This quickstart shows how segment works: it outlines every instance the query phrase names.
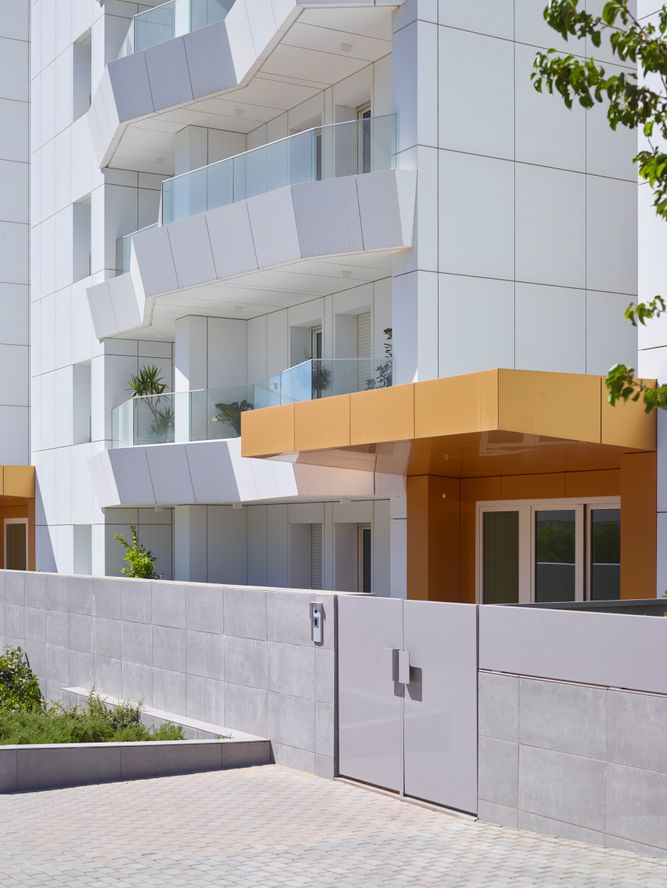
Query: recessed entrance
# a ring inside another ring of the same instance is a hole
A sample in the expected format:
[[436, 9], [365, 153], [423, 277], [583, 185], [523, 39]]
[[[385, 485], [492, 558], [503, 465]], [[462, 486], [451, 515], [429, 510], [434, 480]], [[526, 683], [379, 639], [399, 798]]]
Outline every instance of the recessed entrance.
[[28, 569], [28, 519], [18, 518], [9, 518], [4, 520], [4, 564], [6, 570], [20, 570], [24, 571]]
[[478, 601], [489, 604], [597, 600], [620, 599], [620, 538], [621, 516], [619, 499], [611, 497], [600, 500], [550, 500], [478, 503], [477, 510], [478, 559], [477, 563]]

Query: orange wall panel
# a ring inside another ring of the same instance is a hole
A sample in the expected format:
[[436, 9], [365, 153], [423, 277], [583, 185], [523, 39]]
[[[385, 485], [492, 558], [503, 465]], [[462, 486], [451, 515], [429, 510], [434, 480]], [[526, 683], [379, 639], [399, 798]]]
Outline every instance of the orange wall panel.
[[241, 452], [244, 457], [265, 456], [294, 452], [294, 405], [286, 405], [279, 407], [272, 407], [244, 412], [241, 416]]
[[539, 498], [563, 498], [565, 488], [565, 478], [564, 473], [553, 473], [551, 474], [519, 475], [501, 477], [501, 492], [500, 499], [505, 500]]
[[415, 438], [462, 434], [496, 429], [498, 421], [498, 370], [470, 374], [459, 377], [446, 377], [415, 384]]
[[640, 450], [655, 451], [657, 444], [657, 418], [654, 411], [651, 415], [646, 415], [642, 399], [636, 402], [630, 401], [626, 403], [618, 402], [614, 407], [609, 404], [607, 390], [603, 380], [601, 380], [601, 407], [602, 443]]
[[609, 470], [572, 472], [564, 474], [565, 487], [564, 496], [568, 498], [574, 497], [609, 496], [620, 496], [620, 470], [616, 469]]
[[621, 496], [621, 597], [625, 599], [654, 598], [656, 594], [657, 570], [657, 458], [655, 452], [654, 453], [625, 454], [622, 459], [620, 476]]
[[294, 407], [294, 438], [295, 452], [350, 446], [350, 395], [342, 395], [334, 397], [296, 403]]
[[499, 370], [499, 426], [503, 430], [597, 443], [601, 441], [601, 428], [600, 381], [599, 377], [575, 374], [509, 370]]
[[352, 445], [409, 440], [414, 437], [414, 384], [383, 388], [368, 392], [353, 393], [350, 397], [350, 424]]
[[407, 529], [408, 553], [408, 598], [413, 599], [451, 601], [459, 601], [460, 493], [460, 480], [435, 476], [417, 476], [408, 478], [407, 490], [408, 494]]

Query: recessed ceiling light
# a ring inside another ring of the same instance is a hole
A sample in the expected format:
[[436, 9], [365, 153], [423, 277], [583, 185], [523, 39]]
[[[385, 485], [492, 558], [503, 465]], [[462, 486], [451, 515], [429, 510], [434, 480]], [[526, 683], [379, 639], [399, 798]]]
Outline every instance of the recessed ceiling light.
[[353, 48], [353, 44], [345, 42], [344, 42], [340, 44], [340, 46], [342, 51], [347, 53], [351, 52]]

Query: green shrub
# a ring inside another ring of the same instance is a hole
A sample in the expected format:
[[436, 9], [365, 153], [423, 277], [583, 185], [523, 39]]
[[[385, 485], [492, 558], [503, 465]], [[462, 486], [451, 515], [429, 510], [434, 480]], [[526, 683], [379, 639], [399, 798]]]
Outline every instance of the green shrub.
[[67, 707], [57, 704], [33, 710], [14, 711], [0, 710], [0, 744], [10, 745], [69, 743], [131, 742], [138, 741], [183, 740], [182, 728], [167, 722], [156, 729], [141, 724], [141, 708], [127, 703], [115, 706], [107, 706], [99, 696], [93, 692], [85, 704]]
[[124, 575], [132, 578], [147, 579], [159, 579], [155, 566], [155, 559], [151, 552], [140, 543], [136, 525], [130, 525], [131, 539], [129, 543], [121, 534], [115, 534], [114, 538], [125, 550], [124, 558], [129, 567], [120, 569]]
[[42, 710], [44, 704], [38, 680], [36, 676], [31, 669], [26, 655], [20, 647], [6, 649], [0, 656], [0, 713], [13, 712], [30, 712]]

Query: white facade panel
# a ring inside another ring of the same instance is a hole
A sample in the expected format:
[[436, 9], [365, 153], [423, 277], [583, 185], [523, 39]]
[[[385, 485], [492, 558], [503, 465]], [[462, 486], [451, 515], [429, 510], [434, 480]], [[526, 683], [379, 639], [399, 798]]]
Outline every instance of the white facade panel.
[[586, 283], [586, 177], [580, 174], [538, 166], [519, 164], [516, 168], [516, 279], [526, 282], [585, 288]]
[[[514, 62], [515, 48], [511, 41], [442, 27], [439, 39], [439, 147], [464, 152], [510, 159], [514, 158], [514, 115], [515, 99]], [[492, 87], [493, 100], [489, 101], [490, 83]], [[467, 76], [460, 76], [464, 70]]]
[[514, 279], [514, 190], [515, 166], [507, 161], [447, 151], [439, 151], [439, 220], [440, 268], [442, 272], [497, 278]]
[[[439, 361], [440, 375], [451, 375], [501, 367], [515, 367], [515, 286], [513, 282], [483, 278], [448, 275], [439, 276]], [[483, 325], [478, 322], [480, 318], [485, 318]]]

